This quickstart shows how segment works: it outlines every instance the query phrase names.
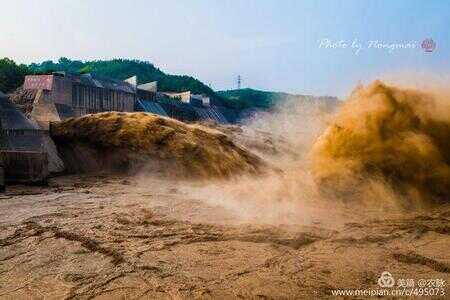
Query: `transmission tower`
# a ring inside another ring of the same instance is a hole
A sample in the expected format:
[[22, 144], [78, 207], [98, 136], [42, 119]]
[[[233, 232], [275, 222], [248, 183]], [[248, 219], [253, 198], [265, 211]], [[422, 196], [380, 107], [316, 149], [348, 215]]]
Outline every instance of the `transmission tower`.
[[240, 75], [238, 75], [237, 80], [237, 89], [240, 90], [241, 88], [241, 83], [242, 79]]

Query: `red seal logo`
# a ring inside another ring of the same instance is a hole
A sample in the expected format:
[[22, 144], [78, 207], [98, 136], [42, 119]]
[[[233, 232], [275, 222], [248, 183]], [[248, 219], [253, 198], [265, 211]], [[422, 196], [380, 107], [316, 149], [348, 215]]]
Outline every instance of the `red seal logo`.
[[428, 38], [424, 40], [421, 45], [422, 49], [426, 52], [433, 52], [433, 51], [436, 47], [436, 43], [430, 38]]

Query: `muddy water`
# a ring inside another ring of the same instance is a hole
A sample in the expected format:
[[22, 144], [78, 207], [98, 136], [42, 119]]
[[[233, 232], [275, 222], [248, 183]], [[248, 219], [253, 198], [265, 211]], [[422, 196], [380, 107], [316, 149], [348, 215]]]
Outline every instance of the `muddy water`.
[[[0, 201], [0, 299], [19, 299], [42, 298], [50, 299], [173, 298], [294, 298], [329, 297], [334, 288], [374, 288], [382, 271], [389, 271], [396, 278], [444, 278], [448, 283], [450, 270], [450, 206], [424, 212], [395, 214], [386, 212], [376, 217], [344, 206], [334, 209], [335, 223], [318, 212], [329, 209], [324, 205], [308, 208], [319, 217], [291, 220], [283, 225], [279, 218], [251, 218], [251, 214], [239, 212], [234, 206], [203, 196], [201, 192], [213, 188], [205, 185], [147, 177], [144, 185], [141, 179], [101, 175], [97, 176], [67, 176], [52, 180], [48, 188], [11, 187]], [[288, 216], [288, 209], [279, 208], [277, 216]], [[251, 203], [245, 208], [251, 212]]]

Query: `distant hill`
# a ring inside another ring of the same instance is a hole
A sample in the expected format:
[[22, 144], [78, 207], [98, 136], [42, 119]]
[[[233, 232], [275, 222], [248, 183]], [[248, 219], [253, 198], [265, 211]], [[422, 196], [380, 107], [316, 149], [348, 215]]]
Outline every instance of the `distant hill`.
[[173, 75], [167, 74], [162, 71], [149, 62], [137, 60], [120, 59], [106, 60], [85, 61], [71, 60], [67, 58], [60, 58], [58, 62], [46, 61], [29, 65], [30, 70], [36, 73], [48, 73], [54, 71], [64, 71], [78, 73], [91, 73], [112, 78], [123, 80], [133, 76], [137, 75], [139, 83], [145, 83], [153, 81], [158, 81], [158, 89], [162, 91], [173, 91], [175, 92], [190, 91], [195, 94], [205, 94], [218, 104], [226, 104], [223, 99], [210, 88], [198, 80], [190, 76]]
[[246, 108], [255, 107], [263, 109], [268, 109], [272, 107], [279, 99], [280, 93], [265, 91], [256, 90], [248, 88], [243, 89], [223, 91], [219, 91], [218, 94], [232, 102], [235, 107], [244, 109]]
[[216, 92], [224, 98], [226, 98], [231, 106], [241, 109], [253, 108], [257, 108], [265, 110], [269, 110], [279, 103], [290, 101], [302, 101], [306, 103], [319, 103], [331, 108], [336, 106], [340, 103], [337, 97], [323, 96], [298, 95], [281, 92], [264, 91], [245, 88], [245, 89], [221, 91]]

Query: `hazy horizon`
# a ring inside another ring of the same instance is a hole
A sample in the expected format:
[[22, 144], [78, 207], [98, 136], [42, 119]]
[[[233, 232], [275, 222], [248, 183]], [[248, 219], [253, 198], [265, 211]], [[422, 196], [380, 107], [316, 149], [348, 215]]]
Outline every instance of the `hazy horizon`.
[[[121, 1], [92, 1], [20, 0], [2, 4], [5, 12], [0, 19], [0, 57], [9, 57], [19, 63], [41, 62], [47, 60], [56, 60], [60, 57], [81, 60], [127, 58], [149, 61], [166, 73], [194, 76], [215, 90], [235, 89], [237, 74], [243, 77], [243, 87], [297, 94], [329, 95], [343, 97], [360, 81], [364, 83], [393, 73], [416, 73], [431, 74], [435, 77], [448, 76], [450, 68], [450, 38], [447, 31], [450, 20], [450, 2], [442, 1], [282, 1], [224, 1], [212, 3], [204, 0], [179, 2], [175, 1], [153, 2], [140, 0], [125, 4]], [[432, 38], [436, 46], [433, 52], [425, 52], [421, 47], [422, 40]], [[356, 47], [359, 43], [364, 47], [358, 51]]]

